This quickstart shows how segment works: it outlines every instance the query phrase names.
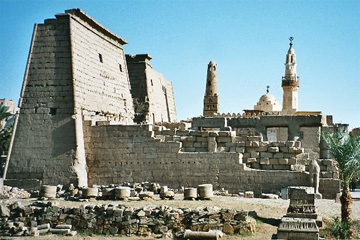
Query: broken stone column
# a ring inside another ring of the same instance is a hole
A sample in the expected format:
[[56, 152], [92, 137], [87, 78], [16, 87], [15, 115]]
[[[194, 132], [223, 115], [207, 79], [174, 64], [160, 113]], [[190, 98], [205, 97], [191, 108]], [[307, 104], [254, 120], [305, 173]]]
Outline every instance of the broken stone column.
[[199, 198], [202, 200], [210, 200], [213, 196], [213, 185], [211, 184], [201, 184], [203, 185], [199, 185], [197, 189], [198, 191]]
[[184, 191], [184, 200], [194, 200], [196, 199], [198, 194], [197, 192], [197, 188], [185, 188]]
[[43, 185], [41, 190], [40, 195], [41, 197], [50, 198], [56, 198], [57, 186], [45, 185]]
[[98, 188], [96, 187], [92, 187], [94, 188], [84, 188], [82, 191], [82, 196], [85, 198], [96, 198], [98, 195]]
[[130, 188], [128, 187], [117, 187], [119, 188], [115, 188], [115, 198], [118, 199], [123, 200], [127, 200], [130, 196]]
[[102, 191], [102, 197], [105, 199], [113, 199], [115, 191], [114, 188], [104, 188]]
[[193, 240], [218, 240], [219, 238], [219, 234], [217, 231], [209, 232], [203, 232], [197, 231], [185, 230], [184, 237], [184, 239]]

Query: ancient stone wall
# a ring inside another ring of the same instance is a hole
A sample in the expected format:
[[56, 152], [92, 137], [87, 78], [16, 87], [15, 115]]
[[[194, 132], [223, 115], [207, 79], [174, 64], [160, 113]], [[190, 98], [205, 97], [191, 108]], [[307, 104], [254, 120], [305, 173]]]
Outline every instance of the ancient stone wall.
[[191, 187], [206, 183], [212, 183], [216, 189], [225, 188], [234, 193], [241, 191], [251, 190], [258, 196], [262, 193], [276, 192], [287, 186], [307, 186], [309, 182], [307, 173], [301, 172], [281, 170], [258, 170], [247, 168], [242, 161], [242, 154], [237, 152], [220, 152], [216, 153], [206, 152], [180, 152], [182, 143], [173, 141], [163, 142], [159, 139], [153, 138], [154, 134], [148, 126], [129, 126], [109, 125], [98, 123], [98, 126], [93, 126], [87, 121], [84, 126], [84, 132], [88, 170], [89, 184], [106, 184], [128, 182], [137, 182], [144, 181], [157, 182], [177, 188], [182, 186]]
[[319, 127], [300, 127], [301, 138], [302, 145], [307, 153], [312, 154], [310, 155], [314, 158], [319, 158], [320, 156], [320, 144], [321, 128]]
[[110, 120], [114, 120], [124, 124], [128, 124], [133, 122], [134, 112], [129, 80], [123, 47], [126, 42], [120, 38], [111, 38], [107, 36], [99, 30], [100, 27], [96, 24], [91, 24], [88, 18], [84, 17], [81, 12], [75, 11], [67, 11], [71, 16], [71, 45], [73, 66], [72, 66], [74, 83], [75, 107], [78, 109], [86, 109], [86, 119]]
[[35, 25], [20, 101], [20, 112], [7, 173], [7, 179], [40, 179], [47, 184], [56, 184], [76, 181], [76, 176], [72, 167], [76, 145], [75, 140], [75, 121], [71, 117], [74, 111], [73, 84], [72, 79], [71, 62], [69, 16], [64, 15], [53, 19], [46, 20], [44, 24]]
[[[165, 129], [154, 127], [155, 138], [165, 141], [177, 141], [182, 143], [181, 152], [236, 152], [241, 154], [242, 161], [246, 166], [254, 169], [275, 170], [292, 170], [299, 169], [299, 166], [303, 166], [302, 169], [308, 171], [309, 159], [317, 159], [321, 169], [321, 178], [339, 178], [339, 174], [338, 170], [335, 166], [335, 162], [330, 159], [318, 159], [318, 155], [311, 152], [311, 148], [319, 141], [319, 135], [312, 136], [311, 134], [307, 134], [308, 138], [305, 142], [309, 148], [303, 148], [303, 141], [279, 141], [275, 142], [263, 141], [262, 137], [258, 136], [251, 136], [242, 135], [238, 136], [238, 131], [211, 131], [187, 130]], [[318, 132], [311, 128], [306, 128], [311, 133]], [[211, 150], [211, 142], [216, 145]], [[314, 138], [316, 142], [311, 142]], [[315, 154], [316, 158], [312, 158]]]
[[21, 109], [16, 128], [15, 138], [12, 144], [12, 149], [7, 179], [39, 179], [45, 184], [67, 184], [71, 182], [81, 185], [87, 185], [86, 165], [83, 139], [82, 119], [94, 120], [109, 120], [123, 124], [133, 123], [134, 112], [124, 52], [122, 46], [125, 41], [107, 30], [90, 18], [79, 9], [73, 9], [61, 14], [56, 15], [56, 19], [46, 19], [44, 24], [35, 25], [31, 47], [22, 92], [20, 105]]
[[131, 91], [134, 101], [136, 116], [135, 122], [142, 122], [150, 123], [161, 122], [176, 122], [176, 111], [175, 102], [172, 83], [170, 81], [166, 80], [164, 76], [153, 69], [150, 63], [151, 57], [147, 54], [134, 55], [136, 56], [128, 55], [126, 57], [129, 70], [129, 74], [132, 87], [132, 91]]
[[311, 157], [317, 159], [321, 157], [327, 157], [320, 154], [321, 152], [320, 137], [321, 127], [327, 126], [327, 121], [326, 123], [327, 116], [319, 115], [284, 116], [280, 116], [262, 115], [263, 116], [249, 117], [243, 116], [208, 118], [193, 118], [192, 125], [192, 129], [213, 128], [217, 128], [221, 130], [228, 128], [233, 130], [244, 129], [251, 129], [253, 135], [263, 136], [264, 140], [274, 141], [276, 137], [276, 141], [297, 140], [301, 140], [306, 153], [311, 153]]

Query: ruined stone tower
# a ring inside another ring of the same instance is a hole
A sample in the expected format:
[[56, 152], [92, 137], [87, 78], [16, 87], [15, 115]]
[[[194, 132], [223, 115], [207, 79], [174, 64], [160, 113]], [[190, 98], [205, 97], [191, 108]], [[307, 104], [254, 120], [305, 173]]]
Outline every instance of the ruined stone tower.
[[176, 121], [176, 111], [173, 87], [172, 83], [166, 79], [163, 75], [154, 70], [150, 62], [152, 58], [149, 54], [139, 54], [137, 55], [126, 55], [126, 59], [128, 68], [131, 86], [131, 91], [134, 102], [135, 114], [134, 121], [138, 123], [174, 122]]
[[217, 73], [217, 65], [214, 61], [210, 61], [208, 65], [207, 74], [206, 90], [205, 92], [204, 101], [203, 116], [206, 117], [211, 117], [217, 114], [218, 114], [219, 109], [218, 96]]
[[299, 77], [297, 77], [296, 70], [296, 57], [295, 52], [293, 48], [293, 42], [292, 44], [293, 38], [291, 37], [289, 38], [290, 42], [290, 46], [286, 56], [285, 69], [285, 75], [282, 79], [283, 97], [283, 103], [282, 114], [285, 115], [295, 115], [298, 109], [298, 97], [299, 81]]
[[20, 110], [8, 168], [7, 178], [28, 181], [36, 179], [45, 184], [66, 184], [70, 182], [83, 186], [87, 185], [87, 166], [85, 154], [83, 127], [83, 120], [106, 121], [111, 121], [121, 124], [133, 124], [134, 111], [129, 79], [123, 46], [127, 42], [106, 29], [79, 9], [72, 9], [56, 15], [55, 19], [48, 19], [42, 24], [35, 24], [19, 105]]

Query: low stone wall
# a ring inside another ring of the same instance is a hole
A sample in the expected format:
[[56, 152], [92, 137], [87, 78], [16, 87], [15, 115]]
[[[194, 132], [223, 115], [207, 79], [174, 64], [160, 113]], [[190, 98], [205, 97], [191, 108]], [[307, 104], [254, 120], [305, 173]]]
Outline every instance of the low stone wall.
[[[231, 193], [237, 193], [241, 191], [254, 191], [255, 196], [259, 196], [263, 193], [275, 193], [288, 186], [309, 186], [308, 174], [303, 172], [284, 170], [271, 170], [247, 168], [244, 155], [247, 149], [258, 149], [262, 146], [255, 146], [259, 141], [249, 137], [247, 141], [252, 145], [247, 147], [245, 140], [244, 153], [236, 152], [181, 152], [181, 142], [173, 141], [164, 141], [154, 138], [154, 133], [148, 125], [133, 126], [105, 125], [92, 126], [88, 122], [84, 124], [85, 143], [88, 172], [89, 185], [95, 184], [100, 185], [117, 184], [125, 182], [155, 182], [175, 188], [186, 187], [194, 187], [200, 184], [212, 183], [215, 189], [226, 188]], [[228, 140], [232, 136], [223, 136], [218, 135]], [[338, 190], [328, 194], [335, 195]], [[183, 136], [189, 138], [198, 136]], [[329, 191], [325, 188], [319, 188], [325, 191]], [[289, 145], [283, 148], [290, 149]], [[266, 146], [267, 152], [270, 147]]]
[[153, 206], [147, 206], [136, 209], [115, 204], [88, 205], [84, 205], [78, 208], [64, 207], [60, 207], [54, 202], [36, 202], [32, 205], [24, 206], [17, 202], [7, 206], [0, 205], [1, 210], [0, 221], [0, 236], [18, 236], [34, 234], [30, 230], [36, 228], [40, 225], [49, 224], [45, 231], [41, 231], [42, 235], [60, 225], [71, 225], [71, 230], [91, 234], [116, 235], [130, 235], [145, 236], [156, 235], [172, 237], [181, 235], [186, 229], [190, 229], [194, 231], [207, 231], [210, 229], [216, 229], [228, 234], [251, 233], [255, 233], [255, 223], [254, 219], [248, 217], [248, 212], [228, 209], [220, 209], [216, 207], [197, 208], [196, 210], [185, 208], [173, 208], [166, 206], [155, 207]]
[[[157, 127], [154, 132], [157, 139], [166, 142], [181, 142], [181, 152], [236, 152], [242, 154], [242, 161], [248, 167], [256, 169], [275, 170], [298, 170], [298, 165], [304, 165], [303, 170], [308, 171], [309, 159], [309, 155], [302, 146], [302, 141], [281, 141], [275, 142], [263, 141], [261, 136], [238, 136], [236, 131], [210, 131], [188, 130], [164, 129]], [[317, 159], [319, 165], [321, 169], [320, 178], [339, 178], [339, 173], [334, 161], [330, 159]]]

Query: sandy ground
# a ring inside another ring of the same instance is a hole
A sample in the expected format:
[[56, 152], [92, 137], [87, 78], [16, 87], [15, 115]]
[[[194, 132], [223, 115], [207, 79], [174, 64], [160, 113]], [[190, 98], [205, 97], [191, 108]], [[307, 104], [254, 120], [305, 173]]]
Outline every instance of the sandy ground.
[[[111, 203], [134, 207], [136, 208], [148, 205], [154, 205], [156, 206], [165, 205], [176, 208], [186, 207], [194, 209], [198, 207], [215, 206], [222, 208], [227, 208], [250, 211], [256, 211], [257, 215], [260, 217], [261, 221], [258, 221], [257, 232], [254, 236], [225, 236], [222, 238], [226, 240], [245, 239], [254, 240], [271, 239], [271, 236], [276, 233], [277, 228], [276, 225], [283, 215], [285, 215], [289, 204], [289, 200], [275, 199], [263, 199], [255, 198], [251, 199], [247, 198], [215, 196], [211, 201], [182, 201], [182, 195], [176, 195], [175, 200], [163, 200], [156, 198], [150, 201], [140, 201], [136, 199], [124, 202], [125, 201], [105, 201], [81, 202], [59, 201], [61, 206], [75, 207], [84, 204], [107, 204]], [[336, 216], [340, 216], [340, 203], [337, 203], [333, 200], [320, 199], [322, 200], [316, 200], [317, 213], [326, 221]], [[37, 239], [68, 239], [77, 240], [84, 239], [98, 240], [119, 239], [136, 240], [155, 239], [153, 238], [127, 237], [83, 236], [79, 235], [74, 237], [69, 237], [49, 235], [36, 238]], [[360, 221], [360, 191], [358, 188], [357, 191], [352, 193], [353, 197], [353, 202], [352, 215], [354, 220]], [[37, 199], [25, 199], [27, 200], [22, 200], [23, 204], [31, 203]], [[27, 237], [22, 239], [35, 239], [33, 238]]]

